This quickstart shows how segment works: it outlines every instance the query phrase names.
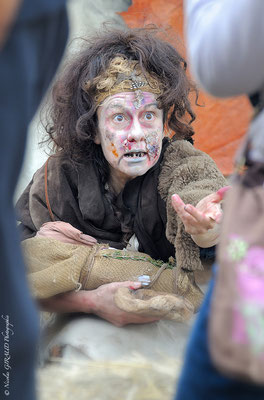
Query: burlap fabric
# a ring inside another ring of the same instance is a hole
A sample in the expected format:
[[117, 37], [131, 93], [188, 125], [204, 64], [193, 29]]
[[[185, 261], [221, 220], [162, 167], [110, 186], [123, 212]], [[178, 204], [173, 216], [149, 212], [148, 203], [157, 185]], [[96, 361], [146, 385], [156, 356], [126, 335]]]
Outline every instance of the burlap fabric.
[[[177, 269], [170, 264], [164, 264], [143, 253], [124, 250], [109, 249], [107, 245], [102, 244], [91, 246], [77, 245], [65, 243], [49, 238], [41, 238], [35, 237], [21, 242], [28, 269], [29, 282], [34, 296], [38, 298], [47, 298], [67, 291], [84, 289], [89, 290], [95, 289], [104, 284], [114, 282], [120, 282], [129, 280], [136, 281], [140, 275], [149, 275], [151, 282], [151, 292], [155, 291], [160, 297], [159, 305], [153, 301], [153, 293], [146, 296], [139, 291], [138, 299], [135, 299], [135, 292], [131, 291], [131, 301], [128, 301], [128, 290], [123, 294], [125, 301], [120, 300], [120, 294], [118, 297], [118, 306], [130, 312], [139, 311], [142, 315], [142, 303], [145, 303], [145, 309], [149, 311], [152, 307], [152, 315], [168, 314], [172, 310], [176, 310], [175, 319], [187, 319], [200, 304], [203, 295], [196, 286], [191, 284], [189, 278], [181, 279], [182, 285], [175, 287]], [[168, 293], [175, 294], [168, 297], [166, 302], [163, 297]], [[180, 307], [182, 318], [176, 317]], [[130, 308], [134, 300], [135, 310]], [[174, 320], [173, 313], [168, 317]]]

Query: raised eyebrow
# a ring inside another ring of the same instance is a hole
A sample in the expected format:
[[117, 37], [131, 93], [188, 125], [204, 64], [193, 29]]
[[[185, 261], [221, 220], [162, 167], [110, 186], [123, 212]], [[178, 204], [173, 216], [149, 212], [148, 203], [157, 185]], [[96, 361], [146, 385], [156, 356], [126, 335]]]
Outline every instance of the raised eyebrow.
[[127, 110], [122, 104], [116, 103], [114, 104], [110, 104], [108, 108], [110, 109], [114, 109], [117, 108], [125, 111]]
[[145, 109], [151, 106], [156, 106], [154, 107], [158, 108], [158, 103], [156, 102], [152, 103], [149, 103], [144, 106], [143, 109]]

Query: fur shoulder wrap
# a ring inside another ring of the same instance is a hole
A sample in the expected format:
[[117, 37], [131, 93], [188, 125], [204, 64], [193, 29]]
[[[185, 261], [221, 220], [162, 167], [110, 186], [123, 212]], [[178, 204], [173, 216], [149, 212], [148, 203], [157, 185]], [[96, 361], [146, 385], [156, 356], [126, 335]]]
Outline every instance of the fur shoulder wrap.
[[179, 270], [194, 271], [198, 269], [203, 269], [200, 259], [200, 252], [199, 248], [194, 242], [189, 234], [185, 230], [183, 224], [171, 205], [171, 195], [178, 194], [184, 202], [196, 206], [199, 201], [211, 193], [216, 191], [226, 185], [226, 181], [214, 162], [208, 155], [201, 151], [196, 149], [188, 142], [184, 140], [175, 140], [167, 148], [161, 168], [158, 189], [162, 199], [166, 202], [167, 216], [167, 222], [166, 235], [169, 241], [175, 246], [176, 254], [176, 264]]

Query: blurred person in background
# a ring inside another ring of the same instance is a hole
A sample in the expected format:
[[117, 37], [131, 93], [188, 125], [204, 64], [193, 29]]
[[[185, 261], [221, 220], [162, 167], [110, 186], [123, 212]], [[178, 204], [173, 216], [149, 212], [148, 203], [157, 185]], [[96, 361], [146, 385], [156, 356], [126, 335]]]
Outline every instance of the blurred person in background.
[[65, 0], [0, 0], [0, 128], [1, 135], [0, 158], [0, 265], [1, 292], [0, 296], [1, 312], [1, 368], [1, 398], [28, 400], [35, 398], [34, 379], [35, 354], [38, 332], [38, 320], [36, 310], [29, 293], [19, 242], [19, 237], [16, 227], [16, 221], [13, 205], [13, 196], [23, 159], [28, 126], [39, 104], [49, 85], [58, 65], [64, 50], [68, 33], [68, 26]]
[[[264, 7], [264, 0], [185, 0], [185, 20], [190, 66], [196, 79], [204, 89], [214, 96], [225, 97], [244, 94], [249, 96], [253, 106], [261, 106], [261, 93], [264, 83], [264, 70], [263, 66], [264, 58], [264, 27], [263, 23]], [[179, 400], [220, 399], [264, 399], [264, 388], [224, 376], [213, 365], [208, 348], [208, 323], [211, 299], [214, 288], [214, 279], [212, 279], [208, 292], [192, 332], [186, 353], [185, 360], [175, 399]]]

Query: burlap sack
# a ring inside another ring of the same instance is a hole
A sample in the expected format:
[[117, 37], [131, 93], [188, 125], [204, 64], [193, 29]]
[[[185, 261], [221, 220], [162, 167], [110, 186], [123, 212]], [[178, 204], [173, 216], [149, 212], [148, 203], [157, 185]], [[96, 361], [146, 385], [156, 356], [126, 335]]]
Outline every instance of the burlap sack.
[[[200, 304], [202, 296], [200, 291], [186, 279], [182, 279], [182, 288], [174, 287], [176, 270], [171, 264], [164, 264], [143, 253], [124, 250], [109, 249], [107, 245], [101, 244], [90, 246], [67, 244], [53, 239], [36, 237], [22, 241], [22, 247], [27, 265], [29, 282], [34, 296], [38, 298], [47, 298], [57, 294], [80, 289], [90, 290], [95, 289], [106, 283], [128, 281], [126, 280], [137, 281], [140, 276], [149, 275], [151, 282], [150, 286], [152, 291], [159, 292], [159, 295], [174, 294], [176, 305], [173, 303], [171, 295], [167, 302], [160, 298], [159, 304], [166, 303], [166, 312], [179, 307], [184, 310], [184, 319], [187, 319]], [[153, 312], [157, 316], [161, 307], [151, 300], [151, 296], [142, 296], [139, 291], [139, 299], [145, 303], [145, 309], [156, 308]], [[125, 309], [129, 304], [126, 291], [126, 301], [122, 302], [118, 296], [120, 308]], [[129, 308], [135, 299], [135, 294], [131, 293], [131, 300]], [[132, 312], [131, 308], [125, 311]]]

